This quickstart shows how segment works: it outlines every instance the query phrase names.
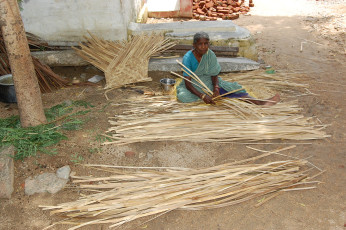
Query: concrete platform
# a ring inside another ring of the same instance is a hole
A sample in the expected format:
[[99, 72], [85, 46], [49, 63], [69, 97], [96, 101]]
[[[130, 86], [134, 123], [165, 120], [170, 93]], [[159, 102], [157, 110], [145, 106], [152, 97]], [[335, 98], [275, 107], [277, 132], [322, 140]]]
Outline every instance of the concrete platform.
[[[86, 66], [90, 64], [80, 57], [72, 50], [66, 50], [64, 51], [52, 51], [32, 52], [32, 55], [37, 58], [42, 62], [48, 65], [53, 67], [60, 66]], [[241, 57], [233, 58], [219, 57], [218, 60], [221, 66], [223, 72], [230, 72], [250, 70], [254, 70], [259, 68], [260, 64], [252, 60], [245, 58]], [[150, 59], [149, 64], [149, 71], [180, 71], [180, 67], [177, 63], [176, 60], [182, 61], [182, 57], [178, 58], [154, 58]]]
[[[252, 60], [245, 58], [241, 57], [233, 58], [220, 57], [218, 60], [221, 66], [221, 72], [229, 72], [246, 71], [259, 69], [260, 65], [260, 64]], [[182, 58], [151, 58], [149, 64], [149, 71], [158, 71], [171, 72], [169, 71], [179, 72], [181, 71], [181, 67], [177, 64], [176, 60], [182, 61]]]
[[188, 21], [174, 22], [164, 23], [146, 24], [130, 22], [128, 29], [131, 34], [139, 34], [143, 32], [163, 32], [188, 33], [193, 34], [200, 31], [211, 32], [236, 32], [239, 26], [235, 25], [231, 20], [224, 20], [222, 21]]
[[[187, 21], [167, 23], [148, 24], [144, 24], [131, 22], [128, 27], [129, 34], [139, 34], [151, 32], [160, 33], [164, 33], [166, 38], [168, 38], [180, 44], [192, 45], [193, 36], [196, 32], [203, 31], [207, 32], [209, 34], [212, 46], [217, 46], [238, 47], [239, 49], [238, 56], [257, 61], [258, 55], [255, 44], [255, 41], [248, 30], [235, 24], [230, 20], [224, 20], [222, 21]], [[83, 60], [72, 50], [64, 50], [62, 51], [54, 51], [32, 52], [32, 55], [50, 66], [84, 66], [88, 64]], [[230, 69], [238, 69], [235, 66]], [[238, 64], [238, 60], [233, 63]]]
[[203, 31], [208, 33], [211, 41], [211, 45], [218, 46], [239, 47], [239, 56], [253, 60], [257, 60], [258, 56], [254, 40], [249, 30], [246, 29], [235, 24], [230, 20], [223, 20], [221, 21], [187, 21], [167, 23], [148, 24], [130, 23], [128, 28], [129, 34], [135, 35], [145, 32], [165, 33], [165, 37], [178, 42], [178, 44], [186, 44], [191, 45], [193, 40], [193, 35], [197, 32]]
[[74, 50], [70, 49], [69, 50], [53, 51], [43, 51], [31, 52], [32, 56], [37, 58], [38, 59], [43, 63], [47, 64], [47, 65], [52, 67], [63, 66], [86, 66], [90, 64], [79, 56], [77, 54]]

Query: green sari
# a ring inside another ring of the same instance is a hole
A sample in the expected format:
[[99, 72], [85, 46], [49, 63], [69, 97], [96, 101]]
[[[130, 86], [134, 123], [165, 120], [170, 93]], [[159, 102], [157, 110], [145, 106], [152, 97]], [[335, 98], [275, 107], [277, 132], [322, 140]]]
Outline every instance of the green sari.
[[[196, 74], [211, 91], [213, 90], [212, 76], [216, 76], [221, 72], [221, 67], [217, 60], [215, 53], [209, 49], [206, 54], [203, 55], [201, 60], [199, 64], [198, 63], [192, 52], [193, 51], [188, 51], [185, 55], [183, 59], [183, 64]], [[185, 81], [182, 81], [177, 87], [177, 97], [180, 102], [187, 103], [194, 102], [200, 99], [200, 98], [193, 94], [186, 88]], [[236, 82], [229, 82], [225, 81], [218, 77], [219, 87], [220, 87], [227, 91], [232, 91], [243, 87]], [[200, 85], [192, 78], [193, 85], [199, 92], [204, 93], [201, 87], [196, 86], [195, 84]], [[241, 93], [246, 93], [245, 89], [238, 92]]]

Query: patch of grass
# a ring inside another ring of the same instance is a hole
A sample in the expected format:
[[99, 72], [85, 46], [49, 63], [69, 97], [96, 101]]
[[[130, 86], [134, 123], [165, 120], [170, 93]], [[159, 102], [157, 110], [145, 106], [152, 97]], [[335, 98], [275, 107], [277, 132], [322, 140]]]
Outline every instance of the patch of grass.
[[18, 5], [20, 10], [23, 10], [22, 5], [23, 0], [17, 0]]
[[71, 160], [70, 161], [76, 164], [82, 163], [81, 162], [85, 159], [83, 157], [77, 154], [73, 154], [72, 156], [71, 154]]
[[107, 141], [112, 141], [112, 139], [108, 137], [102, 135], [98, 135], [95, 137], [95, 141], [96, 141], [100, 144], [101, 144]]
[[55, 149], [48, 149], [46, 148], [68, 138], [61, 132], [64, 130], [74, 130], [81, 129], [84, 121], [78, 118], [81, 116], [89, 112], [91, 110], [80, 110], [76, 111], [78, 107], [85, 107], [83, 108], [93, 107], [92, 105], [86, 102], [78, 101], [71, 101], [68, 103], [63, 103], [55, 106], [45, 111], [48, 123], [34, 127], [22, 128], [20, 124], [19, 116], [14, 116], [0, 120], [0, 147], [5, 146], [13, 145], [17, 151], [13, 158], [17, 160], [23, 160], [30, 156], [35, 156], [39, 150], [43, 153], [52, 155], [57, 153]]
[[99, 148], [90, 148], [88, 149], [91, 154], [98, 153], [102, 150]]

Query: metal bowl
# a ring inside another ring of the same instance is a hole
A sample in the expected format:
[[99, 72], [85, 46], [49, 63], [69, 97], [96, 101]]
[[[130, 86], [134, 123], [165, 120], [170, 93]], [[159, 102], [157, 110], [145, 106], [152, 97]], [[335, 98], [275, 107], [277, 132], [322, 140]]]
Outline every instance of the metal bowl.
[[176, 82], [174, 79], [166, 78], [164, 78], [160, 80], [161, 86], [163, 87], [164, 91], [170, 91], [174, 86]]
[[0, 76], [0, 101], [7, 103], [16, 103], [17, 101], [16, 97], [15, 88], [13, 82], [12, 74], [8, 74], [6, 75]]

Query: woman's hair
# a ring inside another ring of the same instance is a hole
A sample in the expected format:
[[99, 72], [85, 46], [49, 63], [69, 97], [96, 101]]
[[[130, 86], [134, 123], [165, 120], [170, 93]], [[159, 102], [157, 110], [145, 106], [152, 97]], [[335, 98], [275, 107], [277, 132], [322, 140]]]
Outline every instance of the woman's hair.
[[194, 35], [193, 40], [193, 44], [197, 43], [199, 40], [203, 38], [208, 40], [209, 42], [210, 38], [209, 40], [209, 35], [205, 32], [198, 32]]

